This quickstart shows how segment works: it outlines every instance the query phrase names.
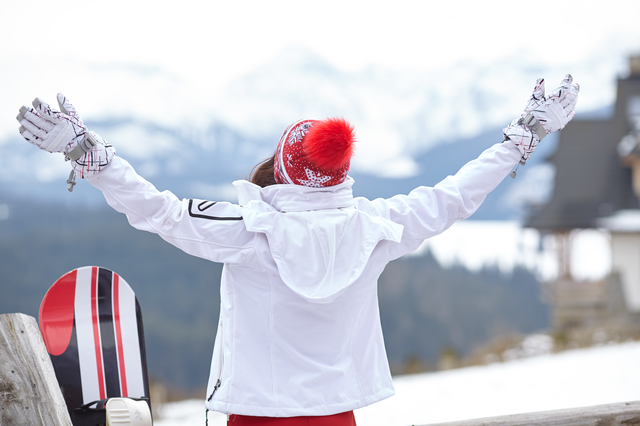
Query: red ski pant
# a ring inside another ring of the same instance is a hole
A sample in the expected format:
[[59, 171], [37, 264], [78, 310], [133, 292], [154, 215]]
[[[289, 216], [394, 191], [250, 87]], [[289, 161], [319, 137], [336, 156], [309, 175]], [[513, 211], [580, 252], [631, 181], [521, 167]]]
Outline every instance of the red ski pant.
[[348, 412], [325, 416], [316, 416], [284, 417], [280, 418], [274, 417], [262, 417], [238, 415], [231, 415], [227, 423], [228, 426], [356, 426], [355, 418], [352, 410]]

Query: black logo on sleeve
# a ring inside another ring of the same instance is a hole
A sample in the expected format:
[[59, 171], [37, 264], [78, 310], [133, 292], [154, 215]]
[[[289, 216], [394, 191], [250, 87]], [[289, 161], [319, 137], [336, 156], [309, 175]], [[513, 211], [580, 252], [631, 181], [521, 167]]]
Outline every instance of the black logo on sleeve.
[[211, 220], [242, 220], [242, 216], [233, 216], [238, 213], [237, 206], [226, 203], [219, 203], [211, 201], [189, 199], [189, 214], [191, 217]]

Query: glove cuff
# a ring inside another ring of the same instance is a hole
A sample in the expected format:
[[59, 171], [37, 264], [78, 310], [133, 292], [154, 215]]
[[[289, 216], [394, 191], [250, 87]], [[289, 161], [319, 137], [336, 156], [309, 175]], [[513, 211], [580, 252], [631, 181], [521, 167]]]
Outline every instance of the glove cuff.
[[512, 140], [522, 154], [520, 164], [524, 165], [537, 146], [540, 140], [537, 133], [522, 123], [523, 117], [519, 119], [513, 120], [509, 126], [503, 129], [503, 133], [505, 140]]
[[83, 156], [95, 146], [97, 142], [91, 132], [86, 132], [85, 137], [82, 142], [81, 142], [72, 149], [69, 152], [65, 153], [65, 161], [75, 161], [79, 159]]
[[547, 134], [544, 128], [541, 124], [539, 120], [530, 112], [523, 117], [521, 117], [519, 121], [518, 119], [518, 123], [523, 125], [533, 132], [538, 136], [540, 142]]
[[71, 161], [71, 165], [76, 174], [83, 179], [99, 172], [109, 164], [116, 152], [115, 148], [99, 136], [93, 132], [90, 132], [91, 135], [75, 148], [70, 153], [78, 149], [81, 145], [85, 145], [86, 140], [90, 138], [96, 143], [88, 151], [81, 155], [77, 160]]

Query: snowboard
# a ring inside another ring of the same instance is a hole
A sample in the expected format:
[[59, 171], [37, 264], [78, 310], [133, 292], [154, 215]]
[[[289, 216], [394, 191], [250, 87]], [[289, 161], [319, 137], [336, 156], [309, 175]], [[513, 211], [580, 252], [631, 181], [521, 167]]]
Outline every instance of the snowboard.
[[44, 297], [39, 310], [39, 323], [44, 342], [51, 359], [57, 379], [71, 417], [74, 410], [88, 403], [113, 397], [145, 398], [149, 404], [149, 390], [142, 316], [139, 304], [133, 291], [126, 281], [117, 274], [103, 267], [87, 266], [66, 273], [53, 284]]

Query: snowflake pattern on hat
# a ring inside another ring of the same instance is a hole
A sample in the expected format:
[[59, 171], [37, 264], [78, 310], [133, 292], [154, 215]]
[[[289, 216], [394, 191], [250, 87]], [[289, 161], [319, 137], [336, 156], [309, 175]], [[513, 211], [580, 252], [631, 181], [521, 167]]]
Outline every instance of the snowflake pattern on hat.
[[323, 184], [332, 179], [332, 177], [323, 175], [319, 172], [315, 172], [305, 167], [305, 172], [308, 179], [307, 180], [297, 179], [298, 183], [304, 186], [319, 188], [326, 186]]
[[291, 131], [288, 138], [288, 143], [291, 145], [302, 141], [307, 131], [311, 128], [312, 124], [313, 123], [305, 122], [299, 126], [295, 126]]

